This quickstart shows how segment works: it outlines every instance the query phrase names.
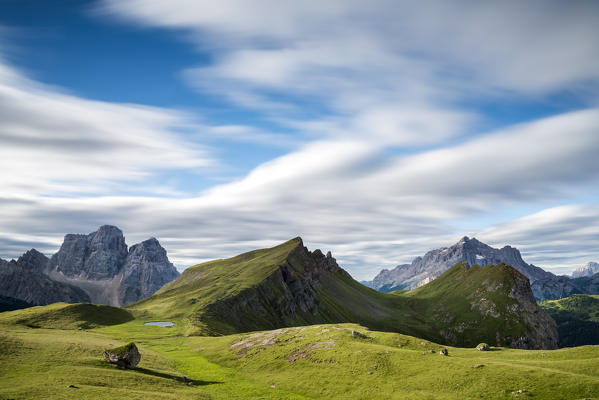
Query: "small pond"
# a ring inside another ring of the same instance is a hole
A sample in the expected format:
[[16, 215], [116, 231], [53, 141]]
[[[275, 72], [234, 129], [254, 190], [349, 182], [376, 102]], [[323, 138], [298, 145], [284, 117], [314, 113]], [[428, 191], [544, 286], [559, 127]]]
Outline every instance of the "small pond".
[[150, 326], [169, 327], [176, 325], [172, 322], [168, 321], [158, 321], [154, 322], [148, 322], [143, 325]]

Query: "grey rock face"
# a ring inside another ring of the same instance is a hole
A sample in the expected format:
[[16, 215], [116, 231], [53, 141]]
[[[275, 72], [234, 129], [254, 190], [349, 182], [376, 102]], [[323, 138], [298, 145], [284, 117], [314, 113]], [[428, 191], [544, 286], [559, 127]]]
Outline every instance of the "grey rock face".
[[157, 239], [151, 238], [141, 243], [134, 245], [130, 249], [124, 264], [122, 274], [122, 284], [119, 289], [119, 300], [120, 304], [125, 305], [150, 296], [167, 283], [177, 278], [180, 274], [169, 260], [166, 251], [159, 243]]
[[49, 262], [48, 258], [36, 250], [33, 249], [27, 252], [16, 261], [12, 260], [8, 262], [0, 259], [0, 296], [4, 296], [20, 300], [33, 305], [45, 305], [60, 301], [69, 302], [86, 302], [90, 300], [88, 296], [85, 292], [78, 288], [68, 284], [52, 280], [43, 272]]
[[557, 325], [550, 315], [540, 308], [537, 303], [532, 292], [529, 281], [524, 275], [515, 275], [509, 297], [517, 301], [517, 306], [512, 310], [514, 315], [518, 315], [522, 318], [527, 330], [525, 335], [515, 340], [511, 340], [508, 347], [524, 349], [554, 349], [558, 347], [559, 337]]
[[583, 276], [571, 279], [566, 276], [560, 276], [553, 278], [540, 280], [535, 282], [531, 285], [535, 296], [539, 300], [549, 300], [558, 299], [570, 296], [574, 294], [599, 294], [599, 273], [591, 276]]
[[106, 225], [101, 227], [97, 231], [87, 235], [73, 234], [67, 234], [59, 251], [51, 258], [50, 267], [68, 277], [76, 277], [95, 280], [112, 278], [119, 273], [127, 254], [127, 246], [122, 231], [116, 227]]
[[410, 264], [400, 265], [391, 270], [384, 269], [372, 280], [372, 287], [377, 290], [385, 292], [401, 289], [412, 289], [429, 282], [438, 277], [449, 268], [461, 261], [465, 261], [471, 266], [477, 264], [482, 266], [503, 263], [513, 267], [528, 277], [531, 282], [541, 279], [554, 277], [553, 274], [531, 264], [524, 262], [519, 251], [511, 246], [506, 246], [500, 249], [493, 248], [473, 238], [464, 237], [456, 244], [448, 248], [443, 248], [427, 252], [423, 257], [418, 257]]
[[585, 265], [574, 270], [572, 274], [572, 278], [589, 277], [590, 277], [599, 272], [599, 263], [594, 262], [590, 262]]
[[[327, 310], [329, 317], [336, 312], [319, 302], [317, 294], [327, 280], [340, 278], [351, 280], [351, 276], [337, 264], [336, 260], [329, 251], [325, 256], [319, 249], [311, 252], [301, 244], [289, 253], [286, 261], [279, 266], [277, 271], [268, 277], [258, 285], [242, 292], [235, 296], [218, 301], [209, 305], [206, 309], [207, 317], [227, 315], [228, 323], [238, 331], [275, 329], [296, 324], [299, 319], [310, 324], [324, 323], [327, 319], [321, 314], [322, 310]], [[252, 318], [248, 319], [249, 314]]]
[[134, 246], [128, 251], [122, 231], [116, 227], [107, 225], [88, 235], [74, 234], [67, 234], [60, 249], [50, 260], [36, 250], [30, 250], [16, 261], [0, 261], [0, 295], [18, 299], [36, 305], [44, 305], [59, 301], [70, 302], [89, 302], [121, 306], [150, 296], [164, 284], [177, 278], [179, 274], [168, 258], [165, 250], [154, 237]]
[[163, 285], [177, 278], [179, 274], [175, 267], [169, 261], [165, 250], [154, 237], [131, 247], [128, 251], [122, 231], [116, 227], [106, 225], [87, 235], [66, 235], [65, 240], [58, 253], [53, 256], [50, 262], [49, 275], [55, 279], [63, 281], [81, 288], [86, 292], [94, 303], [121, 306], [149, 297]]
[[137, 347], [133, 342], [127, 345], [116, 349], [108, 350], [103, 351], [103, 355], [106, 361], [107, 362], [116, 366], [123, 369], [134, 369], [141, 360], [141, 356]]
[[571, 279], [565, 276], [554, 277], [538, 280], [531, 284], [531, 288], [533, 292], [534, 296], [537, 300], [543, 300], [558, 299], [570, 296], [576, 294], [584, 293], [584, 290], [576, 283], [581, 283], [581, 280], [588, 279], [588, 278]]

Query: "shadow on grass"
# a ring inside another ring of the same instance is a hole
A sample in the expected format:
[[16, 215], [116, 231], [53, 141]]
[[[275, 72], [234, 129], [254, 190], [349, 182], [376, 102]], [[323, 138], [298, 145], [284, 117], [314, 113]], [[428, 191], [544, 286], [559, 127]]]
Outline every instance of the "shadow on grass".
[[162, 378], [175, 380], [182, 383], [191, 385], [196, 386], [203, 386], [215, 384], [220, 384], [224, 382], [212, 381], [207, 381], [192, 379], [190, 379], [184, 376], [179, 376], [161, 372], [156, 371], [144, 368], [137, 368], [131, 371], [143, 374]]

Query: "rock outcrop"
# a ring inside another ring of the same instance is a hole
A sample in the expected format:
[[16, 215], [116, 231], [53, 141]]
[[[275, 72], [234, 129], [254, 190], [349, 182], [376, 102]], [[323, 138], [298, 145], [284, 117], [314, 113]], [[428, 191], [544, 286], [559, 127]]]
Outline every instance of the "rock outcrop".
[[528, 277], [531, 283], [537, 280], [554, 277], [553, 274], [531, 264], [524, 262], [519, 251], [511, 246], [506, 246], [500, 249], [493, 248], [473, 238], [463, 237], [459, 242], [448, 248], [442, 248], [428, 252], [422, 257], [418, 257], [410, 264], [400, 265], [391, 270], [383, 269], [372, 281], [371, 287], [377, 290], [385, 292], [402, 289], [412, 289], [434, 280], [449, 268], [459, 262], [464, 261], [469, 265], [493, 265], [504, 263], [513, 267]]
[[134, 343], [130, 343], [126, 345], [118, 348], [105, 350], [102, 354], [107, 362], [114, 365], [119, 368], [126, 369], [133, 369], [137, 366], [141, 359], [141, 356], [137, 347]]
[[328, 322], [327, 317], [342, 321], [342, 316], [333, 309], [329, 309], [330, 305], [322, 303], [322, 299], [319, 295], [327, 279], [353, 279], [346, 271], [340, 268], [329, 251], [325, 256], [319, 249], [311, 253], [302, 243], [298, 237], [299, 244], [289, 254], [285, 262], [280, 264], [277, 269], [258, 285], [254, 287], [241, 292], [238, 295], [219, 300], [206, 307], [205, 314], [207, 319], [216, 318], [225, 319], [236, 331], [272, 329], [298, 324], [314, 324]]
[[168, 259], [166, 251], [154, 237], [133, 246], [128, 250], [122, 231], [114, 226], [106, 225], [89, 234], [67, 234], [58, 252], [49, 259], [38, 251], [32, 249], [15, 261], [0, 260], [0, 295], [18, 299], [36, 305], [44, 305], [60, 301], [69, 303], [84, 302], [122, 306], [150, 296], [162, 286], [178, 277], [179, 273]]

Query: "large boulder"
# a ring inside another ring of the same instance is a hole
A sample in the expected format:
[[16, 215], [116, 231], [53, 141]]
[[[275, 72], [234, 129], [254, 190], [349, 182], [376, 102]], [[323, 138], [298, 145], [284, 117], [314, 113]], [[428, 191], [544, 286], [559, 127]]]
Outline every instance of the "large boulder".
[[136, 345], [133, 342], [128, 344], [114, 349], [108, 349], [103, 352], [103, 356], [108, 363], [115, 365], [119, 368], [126, 369], [134, 369], [141, 360], [141, 356]]
[[485, 344], [484, 342], [477, 345], [476, 348], [479, 351], [490, 351], [490, 347], [486, 342]]

